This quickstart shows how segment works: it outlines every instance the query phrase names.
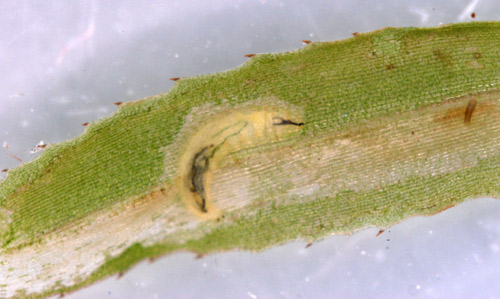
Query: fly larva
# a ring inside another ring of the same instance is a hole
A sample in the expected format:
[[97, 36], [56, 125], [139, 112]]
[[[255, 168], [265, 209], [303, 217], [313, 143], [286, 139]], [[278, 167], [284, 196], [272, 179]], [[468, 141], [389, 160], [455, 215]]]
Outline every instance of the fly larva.
[[171, 77], [173, 78], [169, 78], [169, 80], [174, 81], [174, 82], [179, 80], [181, 78], [179, 77]]
[[464, 122], [465, 124], [469, 124], [471, 122], [471, 118], [475, 108], [477, 104], [477, 101], [473, 99], [469, 101], [467, 107], [465, 111], [465, 115]]
[[255, 56], [255, 54], [248, 54], [244, 55], [244, 57], [250, 58]]
[[306, 44], [310, 44], [312, 42], [309, 40], [302, 40], [302, 43]]
[[124, 102], [115, 102], [112, 104], [119, 106]]
[[209, 167], [209, 160], [210, 156], [209, 152], [215, 145], [210, 145], [203, 148], [197, 153], [194, 155], [193, 160], [190, 171], [188, 175], [190, 186], [190, 191], [196, 194], [195, 198], [198, 205], [202, 213], [207, 213], [206, 202], [206, 194], [204, 184], [204, 175], [207, 171]]

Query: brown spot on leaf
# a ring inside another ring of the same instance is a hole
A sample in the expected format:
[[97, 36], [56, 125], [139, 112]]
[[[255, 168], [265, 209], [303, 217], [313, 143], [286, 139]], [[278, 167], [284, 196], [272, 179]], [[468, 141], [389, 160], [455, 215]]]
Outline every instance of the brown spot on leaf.
[[466, 64], [468, 68], [475, 69], [483, 69], [484, 67], [485, 66], [481, 64], [477, 61], [476, 60], [472, 61], [468, 61]]
[[[462, 97], [463, 104], [445, 110], [444, 115], [440, 113], [435, 115], [434, 121], [443, 123], [450, 122], [465, 122], [465, 114], [468, 106], [474, 103], [471, 101], [476, 101], [472, 95]], [[487, 115], [496, 111], [496, 105], [488, 102], [481, 101], [480, 106], [478, 102], [473, 110], [474, 116]], [[473, 108], [470, 106], [469, 110]]]
[[388, 64], [390, 65], [387, 65], [387, 69], [389, 70], [393, 69], [393, 65], [392, 64]]
[[433, 52], [434, 56], [440, 61], [446, 64], [447, 65], [451, 65], [452, 63], [451, 57], [446, 53], [443, 50], [439, 49], [434, 49]]
[[468, 103], [465, 113], [464, 123], [467, 124], [469, 124], [471, 121], [472, 114], [474, 111], [476, 107], [477, 103], [477, 101], [473, 99], [471, 99]]
[[458, 119], [463, 117], [463, 111], [464, 111], [462, 107], [457, 107], [449, 109], [448, 109], [445, 114], [446, 115], [437, 118], [436, 121], [441, 122], [449, 121], [454, 119]]

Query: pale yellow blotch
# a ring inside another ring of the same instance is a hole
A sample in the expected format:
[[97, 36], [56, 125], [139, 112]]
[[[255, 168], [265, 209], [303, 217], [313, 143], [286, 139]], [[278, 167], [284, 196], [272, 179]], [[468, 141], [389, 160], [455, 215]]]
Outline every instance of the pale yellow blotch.
[[[273, 106], [261, 107], [244, 107], [227, 109], [213, 116], [197, 128], [188, 140], [185, 148], [179, 160], [176, 184], [181, 197], [190, 211], [203, 219], [219, 219], [224, 212], [216, 205], [217, 199], [212, 198], [211, 188], [213, 176], [213, 171], [219, 167], [220, 163], [229, 159], [228, 154], [242, 149], [275, 142], [299, 131], [302, 126], [294, 125], [276, 125], [276, 119], [284, 119], [299, 123], [303, 122], [303, 117], [281, 107]], [[198, 175], [202, 172], [202, 183], [204, 190], [204, 201], [198, 193], [193, 191], [193, 165], [196, 155], [202, 153], [209, 161], [207, 169], [198, 169]], [[233, 199], [218, 199], [223, 202], [227, 202]]]

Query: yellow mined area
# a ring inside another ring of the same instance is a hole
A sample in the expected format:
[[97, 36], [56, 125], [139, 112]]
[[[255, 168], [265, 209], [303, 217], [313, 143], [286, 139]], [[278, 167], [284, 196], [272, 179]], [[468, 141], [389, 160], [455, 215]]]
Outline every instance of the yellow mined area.
[[221, 160], [226, 158], [227, 154], [238, 150], [267, 143], [276, 142], [288, 134], [298, 132], [304, 125], [302, 118], [283, 108], [270, 106], [268, 107], [245, 107], [237, 109], [227, 109], [214, 116], [202, 126], [198, 128], [189, 140], [180, 160], [178, 167], [177, 185], [180, 195], [185, 202], [190, 211], [204, 219], [217, 219], [222, 215], [222, 211], [212, 203], [211, 186], [213, 170], [217, 168]]
[[417, 110], [386, 116], [342, 130], [328, 131], [318, 135], [296, 134], [305, 126], [315, 126], [314, 121], [308, 122], [301, 114], [282, 107], [257, 105], [219, 110], [207, 117], [200, 117], [201, 126], [193, 126], [186, 132], [177, 168], [176, 185], [178, 193], [190, 211], [202, 219], [218, 219], [225, 213], [253, 205], [286, 204], [298, 199], [305, 200], [335, 195], [345, 191], [365, 192], [405, 181], [415, 176], [433, 176], [446, 174], [477, 165], [478, 161], [468, 144], [474, 144], [482, 148], [485, 156], [498, 154], [497, 139], [499, 92], [489, 92], [452, 99]]

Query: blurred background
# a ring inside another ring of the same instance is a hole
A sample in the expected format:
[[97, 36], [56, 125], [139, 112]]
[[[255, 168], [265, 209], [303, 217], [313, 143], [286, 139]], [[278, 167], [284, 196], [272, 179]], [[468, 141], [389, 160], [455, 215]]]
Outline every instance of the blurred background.
[[[302, 47], [301, 40], [325, 41], [349, 38], [352, 33], [371, 31], [385, 27], [430, 26], [458, 22], [500, 20], [500, 2], [493, 0], [407, 1], [380, 0], [318, 1], [233, 0], [228, 1], [32, 1], [0, 1], [0, 67], [2, 74], [0, 89], [0, 169], [13, 168], [36, 158], [39, 153], [30, 152], [39, 142], [56, 143], [78, 136], [86, 128], [81, 125], [111, 115], [117, 108], [112, 102], [134, 100], [168, 91], [174, 85], [168, 78], [193, 76], [232, 69], [246, 61], [245, 54], [289, 51]], [[500, 200], [478, 199], [431, 217], [416, 217], [390, 228], [376, 238], [378, 228], [367, 229], [350, 236], [332, 236], [305, 249], [306, 243], [298, 241], [257, 253], [235, 251], [210, 255], [198, 260], [192, 253], [177, 253], [151, 263], [143, 262], [118, 279], [113, 277], [69, 295], [69, 298], [264, 298], [500, 298]], [[0, 181], [7, 175], [0, 171]]]

